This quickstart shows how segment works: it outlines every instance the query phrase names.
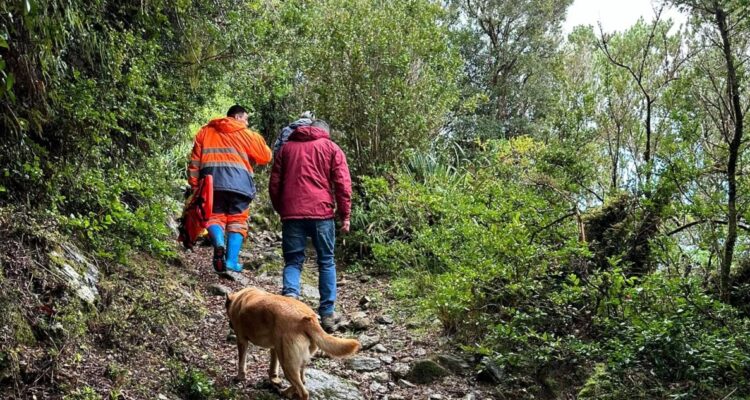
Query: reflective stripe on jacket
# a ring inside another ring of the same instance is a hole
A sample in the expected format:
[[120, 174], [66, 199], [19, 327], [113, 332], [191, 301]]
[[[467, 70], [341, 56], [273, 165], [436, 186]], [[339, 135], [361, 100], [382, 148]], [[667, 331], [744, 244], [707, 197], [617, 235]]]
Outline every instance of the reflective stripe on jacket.
[[226, 117], [212, 120], [200, 130], [196, 136], [188, 169], [188, 182], [192, 187], [196, 187], [199, 178], [206, 175], [212, 175], [214, 190], [219, 190], [235, 192], [254, 197], [256, 192], [253, 176], [253, 164], [258, 165], [267, 164], [271, 159], [271, 151], [260, 134], [246, 128], [245, 123], [230, 117]]

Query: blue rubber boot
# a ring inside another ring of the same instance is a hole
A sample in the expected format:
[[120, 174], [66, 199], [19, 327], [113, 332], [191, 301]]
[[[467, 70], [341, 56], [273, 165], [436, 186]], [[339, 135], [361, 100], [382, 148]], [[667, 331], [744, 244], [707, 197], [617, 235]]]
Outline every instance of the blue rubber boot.
[[229, 232], [227, 238], [227, 250], [226, 269], [237, 272], [241, 272], [243, 268], [239, 263], [239, 254], [244, 238], [242, 234], [235, 232]]
[[213, 267], [216, 272], [224, 272], [226, 268], [225, 246], [224, 229], [219, 225], [211, 225], [207, 227], [208, 232], [214, 246]]

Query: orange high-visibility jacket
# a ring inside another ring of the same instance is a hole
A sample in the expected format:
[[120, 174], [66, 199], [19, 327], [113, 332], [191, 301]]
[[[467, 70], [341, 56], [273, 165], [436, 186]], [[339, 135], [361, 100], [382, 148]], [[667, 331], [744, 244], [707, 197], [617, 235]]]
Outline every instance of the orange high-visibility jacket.
[[214, 191], [231, 191], [254, 197], [256, 192], [253, 176], [253, 164], [258, 165], [268, 164], [272, 157], [272, 152], [261, 135], [247, 128], [244, 122], [228, 117], [213, 120], [201, 128], [196, 136], [188, 170], [188, 182], [193, 188], [197, 187], [199, 178], [208, 175], [212, 175]]

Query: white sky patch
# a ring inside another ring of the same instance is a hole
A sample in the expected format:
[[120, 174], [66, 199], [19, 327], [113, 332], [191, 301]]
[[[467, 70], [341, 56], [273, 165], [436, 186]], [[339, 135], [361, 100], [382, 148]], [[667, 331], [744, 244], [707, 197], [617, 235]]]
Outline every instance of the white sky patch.
[[[574, 0], [567, 13], [567, 18], [563, 25], [563, 31], [566, 35], [571, 32], [574, 27], [580, 25], [593, 25], [595, 32], [599, 31], [598, 24], [600, 21], [605, 32], [610, 33], [616, 31], [622, 32], [634, 24], [641, 16], [647, 21], [652, 21], [655, 15], [654, 9], [659, 7], [659, 2], [652, 2], [652, 0]], [[684, 24], [688, 18], [673, 8], [665, 8], [662, 17], [663, 21], [671, 17], [675, 25]]]

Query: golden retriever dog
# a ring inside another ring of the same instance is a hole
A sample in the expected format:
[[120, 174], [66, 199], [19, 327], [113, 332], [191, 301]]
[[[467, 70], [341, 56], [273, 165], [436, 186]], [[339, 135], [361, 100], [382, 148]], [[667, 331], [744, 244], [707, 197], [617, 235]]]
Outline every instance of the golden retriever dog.
[[269, 378], [274, 385], [280, 385], [281, 381], [278, 375], [279, 362], [285, 375], [292, 385], [281, 393], [288, 398], [293, 398], [295, 394], [302, 400], [309, 400], [309, 393], [304, 386], [304, 368], [318, 348], [335, 357], [349, 356], [357, 352], [361, 346], [357, 340], [337, 338], [326, 333], [321, 327], [313, 310], [301, 301], [291, 298], [269, 293], [257, 288], [246, 288], [228, 295], [226, 299], [226, 307], [231, 326], [236, 333], [239, 357], [237, 379], [245, 380], [245, 365], [248, 342], [270, 349], [270, 358]]

